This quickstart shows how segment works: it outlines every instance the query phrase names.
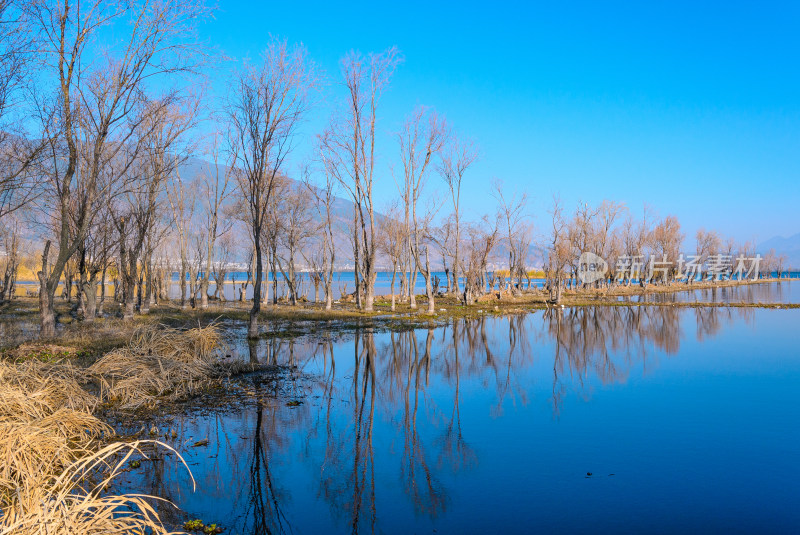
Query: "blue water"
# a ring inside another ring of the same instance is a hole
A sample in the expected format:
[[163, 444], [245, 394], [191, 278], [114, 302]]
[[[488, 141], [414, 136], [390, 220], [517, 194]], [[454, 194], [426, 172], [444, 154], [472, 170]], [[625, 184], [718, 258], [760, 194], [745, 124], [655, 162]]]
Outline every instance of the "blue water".
[[718, 303], [800, 303], [800, 284], [796, 281], [782, 281], [782, 282], [750, 284], [741, 286], [688, 290], [673, 293], [649, 294], [642, 296], [634, 296], [629, 299], [633, 301], [660, 302], [681, 302]]
[[[145, 472], [131, 472], [130, 487], [165, 495], [180, 507], [173, 521], [195, 518], [221, 523], [231, 533], [800, 533], [800, 403], [800, 354], [794, 337], [800, 310], [606, 307], [456, 321], [448, 326], [404, 332], [361, 332], [340, 336], [264, 341], [250, 348], [238, 330], [230, 334], [230, 351], [239, 358], [291, 365], [280, 379], [255, 376], [242, 389], [232, 410], [200, 410], [159, 424], [163, 431], [172, 426], [181, 434], [173, 443], [185, 456], [200, 487], [193, 492], [185, 471], [171, 460]], [[191, 442], [208, 437], [208, 447], [191, 448]], [[303, 401], [299, 407], [286, 406], [288, 398]]]
[[[765, 303], [800, 303], [800, 285], [795, 281], [787, 280], [782, 282], [759, 283], [736, 287], [699, 290], [688, 287], [684, 290], [666, 294], [647, 294], [643, 299], [649, 302], [699, 302], [728, 303], [732, 302]], [[334, 281], [332, 287], [334, 299], [339, 299], [343, 292], [352, 293], [355, 288], [354, 276], [352, 272], [336, 272], [334, 276]], [[376, 295], [387, 295], [391, 293], [391, 273], [379, 272], [376, 277], [375, 290]], [[225, 284], [225, 296], [227, 300], [234, 300], [238, 296], [239, 288], [247, 278], [246, 273], [236, 272], [233, 277], [237, 284]], [[313, 302], [314, 296], [313, 287], [306, 273], [300, 275], [299, 293]], [[170, 297], [176, 300], [180, 295], [180, 289], [177, 283], [178, 279], [177, 273], [173, 278], [173, 284], [170, 290]], [[415, 290], [417, 294], [425, 294], [425, 280], [420, 274], [416, 281]], [[278, 296], [286, 296], [288, 291], [279, 274]], [[531, 286], [540, 289], [545, 285], [545, 279], [531, 279]], [[439, 290], [444, 292], [446, 285], [444, 272], [435, 274], [441, 281]], [[641, 301], [640, 297], [635, 295], [630, 297], [621, 297], [620, 300]], [[400, 279], [398, 274], [395, 283], [395, 293], [400, 294]], [[245, 292], [246, 298], [252, 298], [252, 283]], [[324, 294], [320, 285], [318, 299], [324, 301]], [[209, 293], [214, 294], [215, 285], [211, 283]], [[274, 281], [274, 276], [270, 272], [268, 281]], [[462, 277], [459, 288], [463, 289], [464, 282]], [[272, 296], [273, 289], [271, 284], [269, 291]], [[523, 285], [527, 288], [527, 281], [523, 281]]]
[[[349, 294], [355, 291], [355, 278], [352, 271], [343, 271], [334, 273], [332, 288], [333, 298], [338, 300], [343, 293]], [[228, 275], [227, 281], [234, 281], [235, 284], [226, 283], [225, 288], [225, 296], [227, 300], [232, 300], [238, 297], [241, 284], [247, 281], [247, 272], [234, 272]], [[391, 284], [392, 274], [388, 272], [380, 272], [376, 274], [375, 295], [391, 295]], [[314, 298], [313, 287], [308, 273], [298, 273], [299, 287], [298, 293], [306, 296], [310, 301]], [[176, 299], [180, 297], [179, 274], [175, 273], [172, 278], [173, 283], [170, 289], [170, 297]], [[415, 294], [425, 294], [425, 281], [421, 274], [418, 274], [415, 286]], [[287, 296], [288, 290], [283, 280], [283, 275], [279, 273], [277, 277], [279, 283], [278, 296]], [[447, 284], [444, 272], [436, 272], [432, 274], [440, 279], [439, 291], [445, 291]], [[272, 296], [273, 288], [271, 284], [275, 279], [275, 274], [270, 272], [265, 275], [270, 283], [269, 291]], [[531, 279], [531, 286], [541, 288], [544, 283], [544, 279]], [[396, 294], [400, 294], [400, 277], [399, 272], [396, 277], [394, 290]], [[245, 291], [246, 298], [252, 298], [252, 282]], [[212, 278], [209, 293], [214, 294], [215, 285]], [[459, 278], [460, 288], [464, 289], [464, 277]], [[322, 284], [319, 288], [319, 299], [323, 300]], [[527, 286], [527, 281], [523, 281], [523, 285]]]

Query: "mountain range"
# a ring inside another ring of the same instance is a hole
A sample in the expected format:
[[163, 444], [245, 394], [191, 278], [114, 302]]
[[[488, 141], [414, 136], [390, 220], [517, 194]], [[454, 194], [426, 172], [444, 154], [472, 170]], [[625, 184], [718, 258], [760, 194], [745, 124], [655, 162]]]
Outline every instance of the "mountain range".
[[775, 236], [758, 245], [757, 251], [763, 255], [773, 249], [777, 255], [786, 255], [787, 259], [787, 267], [800, 268], [800, 232], [789, 237]]

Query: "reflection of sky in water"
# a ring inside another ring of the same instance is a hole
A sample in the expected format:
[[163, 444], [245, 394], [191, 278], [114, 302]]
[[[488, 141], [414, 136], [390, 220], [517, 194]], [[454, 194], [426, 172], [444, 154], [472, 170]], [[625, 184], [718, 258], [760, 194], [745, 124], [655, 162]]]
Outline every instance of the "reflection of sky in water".
[[[648, 294], [644, 296], [633, 296], [629, 299], [634, 302], [643, 300], [648, 302], [717, 303], [800, 303], [800, 284], [796, 281], [784, 281], [779, 283], [762, 283], [739, 286], [689, 290], [671, 293], [653, 294]], [[621, 302], [627, 299], [620, 297]]]
[[[360, 333], [329, 344], [309, 341], [262, 341], [255, 351], [259, 359], [295, 364], [298, 369], [284, 372], [284, 383], [255, 378], [245, 389], [242, 406], [229, 412], [177, 417], [170, 425], [181, 429], [180, 443], [210, 438], [209, 447], [182, 449], [201, 488], [191, 494], [185, 474], [170, 461], [148, 472], [145, 488], [171, 498], [191, 516], [225, 525], [229, 533], [414, 532], [466, 533], [567, 532], [797, 532], [800, 522], [796, 501], [800, 493], [800, 406], [795, 402], [800, 376], [800, 355], [792, 338], [800, 310], [631, 308], [568, 309], [547, 318], [544, 313], [458, 322], [455, 326], [404, 333]], [[304, 400], [299, 407], [286, 406], [287, 398]], [[247, 359], [248, 346], [237, 349]]]

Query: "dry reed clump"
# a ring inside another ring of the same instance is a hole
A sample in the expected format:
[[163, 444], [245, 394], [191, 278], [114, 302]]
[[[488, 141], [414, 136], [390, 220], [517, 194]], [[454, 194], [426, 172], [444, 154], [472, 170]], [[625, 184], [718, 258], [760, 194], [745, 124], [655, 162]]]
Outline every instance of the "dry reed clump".
[[184, 460], [176, 451], [165, 444], [155, 441], [142, 441], [129, 444], [120, 443], [112, 444], [94, 453], [85, 456], [70, 465], [58, 475], [46, 481], [25, 481], [15, 493], [14, 500], [4, 508], [0, 524], [0, 535], [12, 534], [31, 535], [78, 534], [84, 535], [105, 534], [165, 534], [169, 532], [162, 524], [152, 502], [156, 500], [168, 502], [162, 499], [139, 494], [107, 495], [104, 491], [122, 471], [127, 461], [135, 454], [145, 455], [142, 450], [143, 445], [150, 444], [168, 449], [188, 468]]
[[[46, 363], [34, 359], [20, 362], [14, 364], [0, 361], [0, 386], [18, 389], [26, 393], [33, 399], [46, 406], [64, 407], [84, 411], [93, 411], [97, 404], [96, 398], [85, 391], [80, 384], [83, 379], [83, 370], [76, 368], [68, 363]], [[3, 414], [2, 400], [0, 402], [0, 414]], [[31, 409], [36, 403], [27, 407]]]
[[145, 406], [153, 406], [160, 397], [175, 400], [189, 396], [198, 389], [209, 386], [217, 375], [213, 351], [218, 347], [220, 339], [218, 330], [213, 326], [182, 331], [166, 328], [143, 327], [134, 333], [128, 346], [108, 353], [89, 368], [89, 372], [99, 381], [102, 401], [113, 403], [124, 409], [135, 409]]
[[97, 440], [104, 435], [113, 433], [112, 429], [91, 414], [97, 401], [81, 388], [76, 379], [76, 370], [69, 365], [49, 364], [31, 360], [16, 365], [0, 361], [0, 506], [8, 503], [21, 486], [43, 483], [81, 456], [93, 450]]

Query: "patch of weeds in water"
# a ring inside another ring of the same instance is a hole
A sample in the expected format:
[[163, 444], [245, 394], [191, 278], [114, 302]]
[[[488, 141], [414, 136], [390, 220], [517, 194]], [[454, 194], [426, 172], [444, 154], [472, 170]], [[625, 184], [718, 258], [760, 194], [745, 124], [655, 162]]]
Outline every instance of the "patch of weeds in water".
[[287, 401], [286, 406], [291, 407], [297, 407], [301, 405], [302, 405], [303, 402], [299, 400], [292, 400], [288, 402]]
[[224, 529], [215, 523], [205, 525], [203, 521], [199, 519], [195, 519], [184, 522], [183, 529], [188, 532], [201, 532], [207, 535], [210, 535], [222, 533]]
[[137, 460], [131, 460], [129, 463], [129, 467], [132, 469], [136, 469], [140, 467], [141, 465], [141, 461]]
[[196, 531], [201, 530], [204, 526], [203, 522], [199, 518], [194, 520], [186, 521], [183, 525], [183, 529], [187, 531]]

